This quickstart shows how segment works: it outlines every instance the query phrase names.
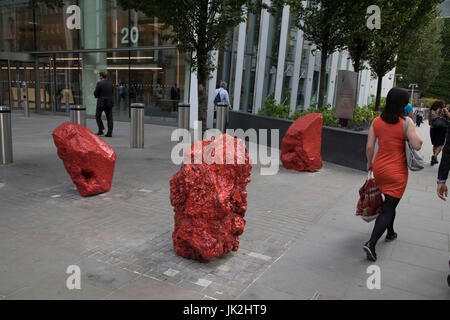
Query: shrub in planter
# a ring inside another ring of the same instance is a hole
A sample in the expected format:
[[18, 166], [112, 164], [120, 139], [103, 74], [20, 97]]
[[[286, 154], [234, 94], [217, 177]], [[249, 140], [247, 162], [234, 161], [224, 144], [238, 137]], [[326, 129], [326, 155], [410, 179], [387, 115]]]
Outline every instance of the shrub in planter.
[[327, 105], [327, 106], [322, 108], [318, 110], [315, 108], [310, 108], [303, 111], [297, 111], [292, 114], [289, 118], [290, 120], [294, 120], [294, 121], [303, 116], [311, 113], [315, 113], [319, 112], [322, 114], [323, 118], [323, 124], [326, 126], [330, 126], [337, 125], [339, 121], [338, 119], [334, 117], [334, 111], [331, 107], [331, 105]]
[[270, 117], [286, 119], [289, 118], [290, 107], [286, 105], [282, 104], [278, 104], [274, 98], [273, 95], [269, 95], [271, 96], [268, 96], [264, 103], [264, 107], [260, 109], [258, 113], [259, 115], [270, 116]]
[[[290, 107], [283, 104], [278, 104], [271, 94], [265, 101], [264, 107], [259, 111], [259, 115], [262, 115], [277, 118], [295, 120], [307, 114], [320, 112], [323, 117], [323, 123], [325, 126], [338, 127], [339, 120], [334, 115], [334, 110], [331, 105], [317, 109], [315, 105], [311, 105], [310, 108], [302, 111], [297, 111], [291, 114], [290, 113]], [[380, 115], [386, 104], [386, 98], [382, 98], [379, 111], [375, 110], [375, 99], [369, 104], [363, 107], [356, 107], [354, 119], [349, 121], [347, 129], [357, 131], [367, 130], [370, 126], [372, 121], [379, 115]]]

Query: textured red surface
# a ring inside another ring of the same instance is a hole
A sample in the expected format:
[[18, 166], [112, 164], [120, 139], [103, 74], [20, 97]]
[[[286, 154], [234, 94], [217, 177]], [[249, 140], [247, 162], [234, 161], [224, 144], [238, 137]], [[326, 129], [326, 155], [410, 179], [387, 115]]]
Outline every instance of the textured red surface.
[[[242, 140], [226, 135], [221, 135], [215, 139], [195, 142], [185, 156], [185, 160], [179, 172], [174, 175], [170, 182], [170, 198], [175, 214], [175, 227], [172, 235], [175, 252], [184, 257], [204, 261], [231, 251], [237, 251], [239, 246], [239, 236], [243, 233], [245, 224], [244, 216], [247, 208], [247, 195], [246, 186], [250, 181], [251, 167], [249, 155]], [[234, 159], [234, 164], [208, 164], [211, 155], [216, 156], [222, 153], [224, 162], [227, 158]], [[203, 164], [194, 164], [195, 157], [201, 158], [200, 152], [203, 152]], [[188, 159], [192, 159], [191, 164], [186, 164]]]
[[116, 156], [115, 151], [102, 139], [93, 133], [88, 129], [82, 126], [68, 122], [65, 122], [54, 130], [52, 134], [55, 144], [58, 150], [58, 155], [63, 162], [66, 169], [81, 195], [85, 197], [95, 195], [109, 191], [111, 187], [114, 171]]
[[359, 192], [360, 198], [357, 204], [357, 211], [356, 216], [373, 216], [381, 213], [382, 209], [383, 201], [380, 190], [379, 189], [375, 182], [375, 179], [371, 178], [366, 181], [364, 185], [360, 188]]
[[304, 116], [298, 119], [291, 125], [282, 141], [281, 150], [281, 160], [285, 168], [300, 171], [305, 171], [314, 172], [322, 167], [321, 149], [323, 120], [321, 113], [312, 113]]

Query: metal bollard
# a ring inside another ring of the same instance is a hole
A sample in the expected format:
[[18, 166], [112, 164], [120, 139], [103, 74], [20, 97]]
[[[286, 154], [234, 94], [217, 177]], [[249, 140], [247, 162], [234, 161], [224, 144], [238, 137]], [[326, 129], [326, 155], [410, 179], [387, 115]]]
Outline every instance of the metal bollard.
[[23, 81], [23, 87], [24, 93], [23, 97], [24, 103], [24, 115], [25, 117], [29, 117], [29, 106], [28, 89], [28, 85], [26, 81]]
[[217, 106], [216, 126], [217, 129], [224, 133], [226, 129], [227, 119], [228, 109], [228, 105], [225, 103], [218, 103]]
[[179, 103], [178, 106], [178, 128], [183, 129], [189, 130], [190, 128], [190, 105], [188, 104]]
[[70, 108], [70, 122], [73, 123], [86, 127], [87, 123], [86, 122], [86, 108], [81, 105], [72, 105]]
[[133, 103], [130, 108], [131, 112], [131, 136], [130, 147], [133, 148], [144, 149], [144, 103]]
[[11, 111], [10, 107], [6, 106], [0, 106], [0, 164], [4, 165], [5, 164], [13, 163], [12, 133], [11, 126]]

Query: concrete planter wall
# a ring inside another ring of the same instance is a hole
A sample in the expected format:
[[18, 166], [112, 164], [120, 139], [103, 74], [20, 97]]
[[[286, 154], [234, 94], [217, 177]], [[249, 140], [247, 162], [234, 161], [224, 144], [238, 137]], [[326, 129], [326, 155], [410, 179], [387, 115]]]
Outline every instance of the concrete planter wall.
[[[322, 160], [355, 169], [365, 171], [367, 165], [366, 154], [367, 132], [359, 132], [324, 126], [322, 134]], [[293, 121], [257, 115], [236, 111], [229, 111], [229, 121], [227, 129], [243, 129], [244, 131], [252, 128], [256, 130], [267, 129], [268, 133], [267, 145], [272, 146], [270, 135], [271, 129], [278, 129], [280, 134], [279, 139], [279, 146], [281, 149], [281, 142], [289, 127], [292, 125]]]

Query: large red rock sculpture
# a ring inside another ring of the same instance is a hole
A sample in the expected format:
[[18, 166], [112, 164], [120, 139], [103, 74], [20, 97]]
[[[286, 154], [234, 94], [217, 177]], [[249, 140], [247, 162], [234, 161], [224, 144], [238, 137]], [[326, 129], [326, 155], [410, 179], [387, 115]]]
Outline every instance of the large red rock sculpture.
[[296, 120], [287, 131], [282, 141], [281, 148], [281, 159], [283, 166], [287, 169], [291, 169], [299, 171], [305, 171], [314, 172], [322, 167], [321, 148], [322, 138], [323, 118], [320, 113], [313, 113], [304, 116]]
[[58, 150], [57, 152], [72, 180], [76, 186], [80, 194], [84, 197], [95, 195], [109, 191], [111, 187], [113, 177], [116, 158], [116, 153], [105, 141], [81, 125], [65, 122], [54, 130], [52, 134], [55, 144]]
[[[237, 251], [239, 246], [239, 236], [243, 233], [245, 224], [244, 216], [247, 208], [247, 195], [246, 186], [250, 181], [251, 169], [250, 158], [243, 141], [225, 134], [212, 139], [195, 142], [186, 153], [181, 169], [173, 177], [170, 182], [170, 198], [175, 214], [175, 227], [172, 235], [175, 252], [181, 256], [201, 261], [206, 261], [210, 259], [232, 251]], [[222, 153], [223, 164], [212, 163], [212, 157], [216, 157]], [[193, 159], [202, 159], [202, 153], [204, 162], [200, 164]], [[228, 164], [227, 158], [232, 160], [232, 164]]]

